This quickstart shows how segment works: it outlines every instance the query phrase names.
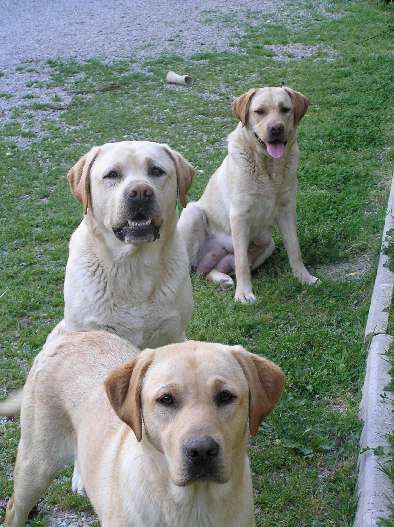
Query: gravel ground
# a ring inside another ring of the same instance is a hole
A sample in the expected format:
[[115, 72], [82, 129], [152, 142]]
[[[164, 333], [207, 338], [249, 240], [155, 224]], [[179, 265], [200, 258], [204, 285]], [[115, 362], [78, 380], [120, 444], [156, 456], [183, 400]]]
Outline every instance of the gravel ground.
[[[24, 136], [17, 136], [14, 131], [9, 138], [22, 149], [47, 135], [41, 123], [46, 119], [58, 119], [72, 100], [67, 85], [61, 88], [48, 86], [51, 70], [47, 63], [48, 59], [75, 60], [79, 62], [94, 58], [109, 62], [126, 57], [135, 59], [135, 69], [140, 69], [143, 59], [165, 53], [175, 53], [188, 58], [197, 52], [212, 51], [236, 51], [237, 42], [243, 31], [243, 22], [252, 27], [263, 16], [266, 23], [279, 23], [289, 26], [306, 24], [316, 13], [331, 18], [341, 15], [329, 13], [330, 0], [319, 0], [310, 10], [304, 0], [200, 0], [117, 0], [115, 9], [114, 3], [106, 0], [17, 0], [0, 0], [0, 118], [3, 125], [8, 123], [20, 125]], [[275, 54], [273, 60], [283, 61], [303, 59], [323, 52], [329, 61], [335, 59], [335, 50], [322, 50], [317, 46], [296, 45], [268, 47]], [[49, 104], [54, 108], [40, 113], [36, 105]], [[15, 113], [16, 108], [26, 110]]]
[[93, 56], [106, 59], [134, 56], [138, 58], [155, 55], [165, 52], [175, 52], [188, 56], [200, 50], [225, 50], [229, 48], [229, 37], [235, 31], [225, 21], [228, 14], [238, 16], [251, 11], [277, 16], [287, 13], [289, 1], [257, 0], [205, 0], [197, 2], [192, 0], [119, 0], [115, 3], [104, 0], [35, 1], [31, 0], [0, 0], [0, 67], [18, 66], [21, 62], [43, 60], [56, 57], [69, 59], [86, 60]]
[[337, 53], [334, 49], [318, 45], [308, 45], [297, 43], [292, 44], [282, 45], [265, 45], [264, 47], [274, 53], [273, 60], [280, 62], [287, 62], [292, 59], [300, 60], [317, 56], [320, 52], [323, 56], [325, 61], [335, 61], [337, 58]]
[[[41, 125], [42, 121], [49, 118], [56, 120], [62, 113], [61, 109], [40, 113], [29, 108], [33, 104], [48, 104], [56, 100], [61, 101], [60, 106], [65, 107], [72, 101], [67, 88], [48, 87], [47, 82], [50, 77], [50, 69], [46, 60], [57, 58], [68, 60], [85, 61], [93, 57], [109, 62], [126, 57], [135, 59], [137, 63], [148, 57], [156, 56], [164, 52], [175, 53], [188, 57], [197, 52], [235, 50], [234, 45], [240, 34], [239, 24], [234, 25], [230, 21], [255, 19], [263, 14], [268, 17], [286, 19], [289, 9], [289, 0], [206, 0], [197, 2], [193, 0], [119, 0], [115, 4], [106, 0], [18, 0], [0, 0], [0, 116], [2, 124], [18, 122], [24, 132], [33, 132], [33, 137], [9, 137], [22, 149], [46, 135]], [[14, 109], [26, 107], [27, 112], [15, 118]]]
[[96, 518], [87, 513], [83, 512], [62, 511], [58, 508], [54, 508], [47, 517], [48, 522], [46, 527], [90, 527], [96, 520]]

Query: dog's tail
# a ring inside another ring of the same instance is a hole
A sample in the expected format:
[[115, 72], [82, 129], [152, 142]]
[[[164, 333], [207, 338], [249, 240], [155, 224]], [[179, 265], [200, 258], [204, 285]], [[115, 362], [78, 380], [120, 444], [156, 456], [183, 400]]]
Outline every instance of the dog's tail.
[[19, 415], [21, 410], [23, 393], [23, 388], [12, 393], [7, 399], [0, 401], [0, 415], [10, 417]]

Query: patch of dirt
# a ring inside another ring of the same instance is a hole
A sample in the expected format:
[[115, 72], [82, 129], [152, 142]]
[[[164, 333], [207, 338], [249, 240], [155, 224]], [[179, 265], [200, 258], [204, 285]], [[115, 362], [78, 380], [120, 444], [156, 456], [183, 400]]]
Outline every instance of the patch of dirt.
[[3, 75], [0, 78], [0, 100], [0, 116], [2, 125], [19, 125], [22, 131], [21, 136], [4, 134], [3, 136], [16, 143], [20, 149], [27, 148], [31, 143], [49, 135], [44, 128], [44, 122], [49, 119], [56, 121], [73, 100], [67, 86], [63, 87], [55, 86], [51, 83], [51, 69], [49, 65], [41, 62], [34, 63], [29, 62], [16, 66], [11, 66], [1, 69]]
[[342, 281], [349, 280], [356, 280], [360, 279], [371, 270], [371, 255], [363, 255], [354, 260], [343, 262], [337, 262], [332, 264], [320, 266], [316, 269], [317, 275], [334, 280]]
[[307, 45], [299, 43], [293, 43], [295, 44], [279, 45], [265, 45], [264, 47], [274, 53], [273, 60], [280, 62], [288, 62], [291, 60], [301, 60], [313, 57], [316, 57], [316, 60], [322, 60], [326, 62], [332, 62], [336, 60], [338, 56], [337, 52], [332, 48], [319, 45]]
[[346, 414], [348, 409], [347, 406], [346, 402], [339, 398], [338, 398], [331, 400], [329, 406], [333, 411], [338, 413], [342, 415]]

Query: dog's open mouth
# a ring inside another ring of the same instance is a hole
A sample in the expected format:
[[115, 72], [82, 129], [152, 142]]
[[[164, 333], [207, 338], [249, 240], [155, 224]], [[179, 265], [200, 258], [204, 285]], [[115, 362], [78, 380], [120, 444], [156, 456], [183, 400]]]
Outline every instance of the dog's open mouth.
[[281, 158], [284, 154], [285, 153], [286, 143], [277, 141], [273, 142], [270, 142], [266, 143], [266, 145], [267, 153], [273, 158], [278, 159], [276, 158]]
[[269, 156], [275, 159], [281, 158], [284, 154], [286, 149], [287, 142], [278, 141], [266, 142], [265, 142], [255, 133], [256, 138], [261, 145], [262, 145]]
[[153, 219], [140, 212], [131, 219], [127, 220], [126, 223], [119, 227], [113, 228], [113, 232], [118, 239], [126, 243], [133, 243], [145, 241], [148, 242], [154, 241], [160, 237], [160, 226], [155, 224]]

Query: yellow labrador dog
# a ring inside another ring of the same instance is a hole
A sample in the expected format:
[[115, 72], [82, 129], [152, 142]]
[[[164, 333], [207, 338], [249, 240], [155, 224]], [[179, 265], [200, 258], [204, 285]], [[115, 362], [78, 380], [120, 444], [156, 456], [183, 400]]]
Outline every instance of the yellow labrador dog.
[[123, 337], [138, 347], [153, 347], [185, 340], [185, 328], [191, 317], [192, 307], [192, 293], [186, 249], [176, 229], [178, 217], [176, 209], [177, 194], [182, 205], [186, 206], [186, 194], [191, 184], [194, 171], [191, 165], [178, 153], [166, 145], [143, 141], [126, 141], [106, 144], [94, 148], [79, 160], [69, 173], [68, 177], [72, 193], [83, 205], [85, 212], [84, 219], [71, 237], [64, 287], [65, 308], [63, 321], [54, 329], [49, 339], [63, 331], [76, 331], [90, 329], [103, 329]]
[[[21, 403], [21, 435], [15, 470], [14, 493], [7, 506], [5, 525], [9, 527], [23, 527], [30, 510], [46, 489], [58, 470], [77, 455], [86, 490], [103, 527], [255, 527], [252, 485], [247, 450], [249, 435], [256, 433], [261, 422], [271, 411], [278, 401], [283, 389], [284, 377], [280, 368], [268, 360], [247, 352], [241, 347], [191, 341], [138, 352], [125, 340], [106, 332], [92, 331], [65, 334], [51, 340], [37, 357], [27, 379]], [[0, 413], [7, 413], [7, 402], [1, 402]]]
[[[103, 329], [123, 337], [139, 348], [154, 347], [185, 340], [185, 328], [191, 317], [193, 303], [188, 258], [184, 244], [176, 229], [178, 217], [176, 206], [177, 196], [182, 206], [186, 206], [186, 196], [195, 171], [186, 159], [166, 145], [144, 141], [124, 141], [93, 148], [75, 164], [68, 174], [71, 191], [83, 206], [85, 214], [83, 220], [71, 237], [64, 286], [64, 318], [48, 336], [48, 341], [64, 331], [78, 331], [92, 329]], [[83, 493], [83, 485], [76, 464], [72, 483], [73, 491]]]
[[299, 153], [297, 141], [297, 127], [308, 108], [308, 98], [290, 88], [265, 87], [252, 89], [235, 100], [233, 104], [233, 112], [240, 122], [237, 127], [228, 137], [228, 154], [222, 164], [210, 179], [201, 199], [197, 202], [190, 203], [182, 213], [178, 227], [187, 244], [192, 268], [202, 275], [226, 288], [234, 285], [231, 275], [235, 270], [236, 280], [235, 300], [241, 302], [255, 302], [255, 296], [252, 289], [251, 270], [256, 269], [272, 254], [274, 247], [272, 236], [273, 225], [277, 224], [282, 235], [293, 273], [302, 283], [313, 284], [318, 280], [308, 272], [303, 263], [296, 230], [296, 211], [297, 169]]

